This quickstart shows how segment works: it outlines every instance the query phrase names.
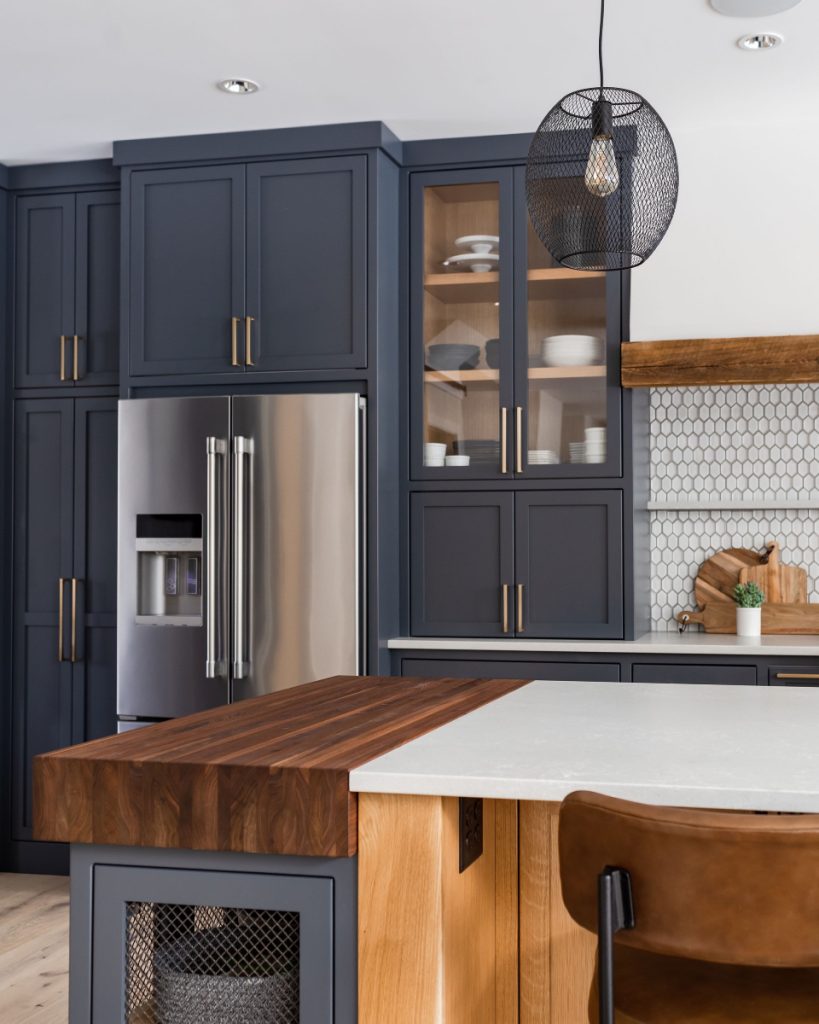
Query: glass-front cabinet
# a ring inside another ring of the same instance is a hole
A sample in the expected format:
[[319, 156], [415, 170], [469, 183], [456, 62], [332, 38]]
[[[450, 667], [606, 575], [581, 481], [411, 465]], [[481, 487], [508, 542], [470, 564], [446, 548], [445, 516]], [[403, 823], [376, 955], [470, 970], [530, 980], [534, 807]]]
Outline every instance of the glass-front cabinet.
[[531, 228], [526, 210], [524, 167], [414, 174], [411, 180], [411, 331], [413, 390], [411, 454], [414, 479], [491, 479], [617, 476], [621, 473], [619, 365], [620, 319], [619, 276], [573, 271], [557, 266]]

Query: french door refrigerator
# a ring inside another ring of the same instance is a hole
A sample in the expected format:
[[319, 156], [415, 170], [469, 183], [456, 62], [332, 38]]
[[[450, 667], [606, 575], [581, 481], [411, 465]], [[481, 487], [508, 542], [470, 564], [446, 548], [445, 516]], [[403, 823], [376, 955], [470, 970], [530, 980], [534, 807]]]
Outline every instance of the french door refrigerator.
[[337, 674], [363, 673], [365, 647], [363, 519], [363, 454], [365, 401], [356, 393], [134, 399], [119, 402], [117, 711], [120, 731]]

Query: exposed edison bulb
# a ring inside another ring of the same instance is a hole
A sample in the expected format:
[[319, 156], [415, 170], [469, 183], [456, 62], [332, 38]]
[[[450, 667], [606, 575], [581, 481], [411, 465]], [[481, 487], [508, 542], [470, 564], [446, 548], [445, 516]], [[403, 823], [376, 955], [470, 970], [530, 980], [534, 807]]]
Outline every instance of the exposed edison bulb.
[[608, 197], [618, 189], [620, 182], [620, 178], [611, 135], [596, 135], [592, 141], [584, 179], [587, 190], [592, 194], [599, 197]]

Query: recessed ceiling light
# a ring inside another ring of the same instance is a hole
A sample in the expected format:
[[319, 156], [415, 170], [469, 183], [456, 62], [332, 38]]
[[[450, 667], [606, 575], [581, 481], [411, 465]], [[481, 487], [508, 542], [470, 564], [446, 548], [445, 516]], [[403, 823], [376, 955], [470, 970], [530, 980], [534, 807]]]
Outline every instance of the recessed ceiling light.
[[796, 6], [801, 0], [711, 0], [711, 6], [720, 13], [732, 17], [765, 17], [780, 13]]
[[252, 80], [244, 78], [230, 78], [218, 82], [217, 87], [224, 92], [235, 95], [244, 95], [257, 92], [259, 88], [258, 83]]
[[742, 49], [752, 51], [768, 50], [777, 47], [783, 43], [783, 37], [777, 33], [759, 33], [746, 35], [737, 41], [737, 45]]

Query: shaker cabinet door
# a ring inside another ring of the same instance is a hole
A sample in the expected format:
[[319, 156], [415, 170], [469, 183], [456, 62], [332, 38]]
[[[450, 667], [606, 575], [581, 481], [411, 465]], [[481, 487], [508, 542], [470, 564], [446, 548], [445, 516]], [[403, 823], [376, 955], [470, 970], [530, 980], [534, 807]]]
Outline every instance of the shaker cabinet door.
[[118, 191], [78, 193], [76, 201], [76, 313], [74, 330], [77, 335], [77, 384], [82, 385], [116, 385], [118, 381], [119, 353], [120, 237], [120, 197]]
[[245, 166], [180, 168], [133, 172], [131, 177], [128, 306], [130, 373], [134, 375], [225, 373], [231, 370], [231, 318], [244, 316], [245, 244]]
[[[31, 838], [31, 777], [33, 756], [70, 744], [75, 738], [72, 732], [72, 675], [69, 640], [70, 624], [70, 578], [72, 574], [74, 402], [70, 399], [31, 399], [16, 402], [14, 424], [14, 476], [13, 635], [12, 834], [15, 839]], [[63, 612], [61, 624], [59, 613], [61, 603]]]
[[248, 208], [247, 217], [247, 313], [251, 316], [250, 371], [283, 371], [364, 367], [366, 361], [366, 158], [362, 156], [250, 164], [247, 169]]
[[[512, 631], [512, 600], [514, 560], [514, 498], [513, 494], [460, 492], [456, 493], [416, 493], [411, 496], [411, 612], [413, 634], [421, 636], [501, 636]], [[506, 589], [506, 617], [504, 613], [504, 585]]]
[[622, 494], [618, 491], [553, 491], [549, 492], [518, 492], [516, 496], [516, 577], [518, 604], [516, 608], [517, 632], [524, 636], [551, 638], [623, 638]]
[[75, 211], [75, 195], [64, 195], [19, 197], [16, 206], [14, 335], [15, 355], [15, 386], [19, 388], [70, 384], [72, 373], [71, 337], [74, 333]]

